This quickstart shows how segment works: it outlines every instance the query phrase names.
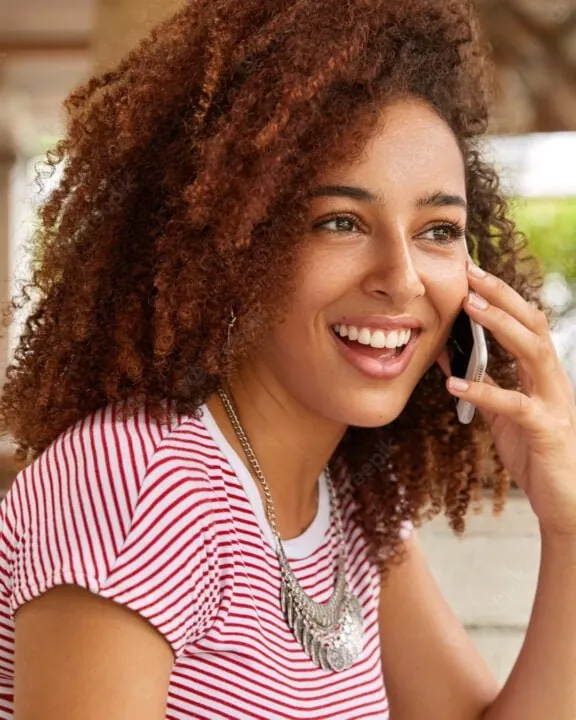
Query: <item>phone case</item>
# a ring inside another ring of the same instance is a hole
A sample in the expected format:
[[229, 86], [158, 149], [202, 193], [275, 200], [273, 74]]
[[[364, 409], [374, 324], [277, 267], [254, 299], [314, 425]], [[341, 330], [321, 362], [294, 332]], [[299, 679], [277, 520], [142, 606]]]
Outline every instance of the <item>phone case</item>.
[[[466, 374], [466, 379], [476, 382], [481, 382], [485, 376], [488, 360], [487, 346], [483, 328], [476, 322], [470, 319], [473, 338], [473, 348]], [[457, 413], [459, 420], [463, 424], [470, 424], [473, 418], [476, 409], [474, 405], [460, 398], [457, 402]]]
[[[468, 366], [465, 378], [475, 382], [481, 382], [485, 376], [488, 360], [488, 351], [483, 327], [470, 318], [471, 327], [473, 338], [473, 348], [471, 357]], [[457, 403], [457, 413], [459, 420], [463, 424], [470, 424], [473, 418], [476, 409], [474, 405], [460, 398]], [[471, 258], [466, 244], [466, 252], [469, 259]]]

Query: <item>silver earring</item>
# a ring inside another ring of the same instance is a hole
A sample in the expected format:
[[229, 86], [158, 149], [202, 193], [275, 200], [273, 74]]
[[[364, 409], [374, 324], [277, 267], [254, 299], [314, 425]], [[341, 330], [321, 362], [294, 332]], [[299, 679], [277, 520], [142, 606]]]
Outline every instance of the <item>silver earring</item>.
[[230, 319], [228, 325], [227, 348], [230, 349], [231, 345], [231, 338], [237, 319], [236, 314], [235, 316], [234, 310], [231, 310], [230, 315]]

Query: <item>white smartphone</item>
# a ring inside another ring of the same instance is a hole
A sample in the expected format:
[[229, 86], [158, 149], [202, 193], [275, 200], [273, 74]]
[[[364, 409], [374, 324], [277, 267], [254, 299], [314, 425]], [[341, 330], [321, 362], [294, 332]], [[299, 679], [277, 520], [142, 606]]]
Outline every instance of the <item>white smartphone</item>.
[[[463, 378], [476, 382], [481, 382], [485, 376], [488, 360], [488, 351], [483, 327], [469, 317], [464, 310], [460, 311], [453, 326], [450, 337], [452, 350], [450, 362], [452, 376]], [[470, 424], [475, 414], [475, 406], [460, 398], [455, 398], [458, 419], [463, 424]]]

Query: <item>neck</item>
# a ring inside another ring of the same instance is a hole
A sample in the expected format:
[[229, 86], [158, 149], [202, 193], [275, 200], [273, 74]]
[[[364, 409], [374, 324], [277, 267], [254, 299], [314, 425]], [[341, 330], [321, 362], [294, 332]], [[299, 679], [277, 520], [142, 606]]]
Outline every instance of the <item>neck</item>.
[[[271, 492], [280, 536], [286, 539], [300, 534], [310, 523], [316, 513], [318, 478], [328, 462], [346, 431], [346, 426], [329, 419], [296, 401], [290, 394], [276, 384], [264, 381], [252, 374], [239, 374], [223, 387], [231, 400], [241, 425], [253, 450]], [[227, 440], [240, 456], [255, 479], [263, 498], [262, 488], [244, 452], [218, 395], [214, 394], [206, 403]]]

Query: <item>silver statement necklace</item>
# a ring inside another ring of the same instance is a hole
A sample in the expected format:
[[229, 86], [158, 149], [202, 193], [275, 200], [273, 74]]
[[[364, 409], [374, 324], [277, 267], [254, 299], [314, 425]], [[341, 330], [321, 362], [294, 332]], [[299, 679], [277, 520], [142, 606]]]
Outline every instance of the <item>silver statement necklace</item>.
[[288, 624], [298, 642], [314, 664], [325, 670], [340, 671], [347, 669], [354, 663], [362, 651], [364, 630], [362, 608], [359, 600], [348, 588], [345, 570], [347, 555], [341, 517], [329, 470], [325, 469], [330, 498], [331, 511], [334, 517], [339, 540], [339, 553], [337, 578], [333, 595], [325, 604], [317, 603], [306, 594], [290, 567], [277, 529], [276, 518], [269, 487], [228, 395], [223, 388], [219, 388], [218, 393], [240, 443], [265, 493], [267, 518], [275, 539], [281, 574], [280, 604]]

